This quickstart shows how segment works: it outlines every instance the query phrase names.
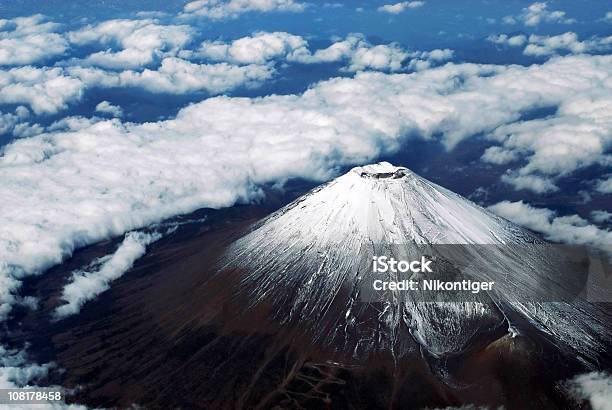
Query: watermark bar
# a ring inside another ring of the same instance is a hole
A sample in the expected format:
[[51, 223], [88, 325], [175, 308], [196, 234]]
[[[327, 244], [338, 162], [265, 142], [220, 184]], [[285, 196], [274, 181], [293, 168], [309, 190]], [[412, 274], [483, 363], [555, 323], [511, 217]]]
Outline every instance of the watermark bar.
[[32, 388], [24, 388], [20, 389], [0, 389], [0, 405], [12, 405], [10, 404], [18, 405], [29, 404], [33, 405], [38, 404], [45, 404], [62, 403], [64, 399], [64, 393], [60, 390], [56, 389]]

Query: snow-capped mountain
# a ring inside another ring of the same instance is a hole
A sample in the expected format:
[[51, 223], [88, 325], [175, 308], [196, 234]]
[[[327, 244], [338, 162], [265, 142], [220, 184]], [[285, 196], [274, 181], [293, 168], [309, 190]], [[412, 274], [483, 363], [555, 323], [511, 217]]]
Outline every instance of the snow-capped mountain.
[[[574, 297], [576, 287], [581, 285], [580, 278], [568, 278], [560, 265], [566, 261], [552, 247], [527, 230], [493, 214], [472, 202], [403, 168], [385, 162], [354, 168], [344, 175], [306, 194], [262, 221], [230, 247], [223, 260], [220, 273], [241, 272], [242, 288], [251, 309], [271, 305], [270, 314], [283, 323], [297, 324], [311, 340], [347, 354], [358, 356], [380, 350], [389, 350], [396, 356], [421, 348], [436, 356], [459, 353], [470, 347], [471, 341], [483, 334], [507, 329], [512, 333], [535, 333], [555, 342], [561, 349], [574, 352], [589, 363], [595, 363], [610, 341], [609, 316], [601, 307], [581, 299], [555, 300], [549, 296], [568, 292]], [[373, 275], [369, 267], [372, 255], [419, 256], [424, 252], [437, 255], [443, 278], [459, 277], [479, 281], [495, 281], [495, 287], [490, 292], [440, 292], [427, 296], [421, 291], [397, 291], [370, 295], [364, 299]], [[457, 267], [457, 258], [440, 251], [461, 249], [463, 259], [467, 254], [471, 262]], [[541, 289], [546, 289], [547, 300], [542, 295]]]

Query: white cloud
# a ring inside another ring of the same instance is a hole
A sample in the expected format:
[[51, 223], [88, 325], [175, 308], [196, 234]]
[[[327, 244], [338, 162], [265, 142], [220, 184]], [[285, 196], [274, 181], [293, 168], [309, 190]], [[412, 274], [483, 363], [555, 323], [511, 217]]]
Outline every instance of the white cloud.
[[302, 12], [305, 8], [305, 4], [292, 0], [198, 0], [187, 3], [184, 7], [181, 17], [204, 17], [214, 20], [218, 20], [232, 18], [236, 18], [242, 14], [252, 12], [268, 13], [269, 12]]
[[604, 223], [612, 219], [612, 213], [609, 212], [604, 210], [595, 210], [591, 212], [590, 216], [593, 221], [597, 223]]
[[560, 53], [572, 53], [577, 54], [591, 52], [606, 52], [612, 48], [612, 36], [604, 37], [603, 38], [595, 36], [581, 42], [575, 32], [567, 32], [562, 34], [553, 36], [541, 35], [521, 35], [510, 36], [506, 34], [491, 35], [486, 39], [493, 43], [500, 45], [516, 47], [520, 47], [526, 44], [522, 54], [532, 56], [548, 56]]
[[48, 59], [62, 54], [68, 49], [68, 44], [63, 36], [55, 32], [59, 27], [59, 25], [51, 22], [46, 22], [44, 16], [39, 14], [28, 17], [20, 17], [8, 20], [0, 19], [0, 65], [19, 65], [30, 64]]
[[4, 71], [0, 70], [0, 104], [28, 104], [36, 114], [54, 113], [66, 108], [70, 102], [80, 99], [86, 84], [78, 79], [65, 75], [61, 68], [37, 68], [30, 66], [25, 66]]
[[606, 179], [602, 179], [598, 181], [597, 180], [596, 190], [602, 193], [607, 194], [611, 194], [612, 192], [612, 175], [608, 175]]
[[[259, 197], [258, 185], [299, 177], [325, 181], [338, 166], [368, 161], [383, 153], [393, 153], [407, 136], [421, 135], [424, 139], [441, 135], [448, 147], [476, 133], [490, 133], [504, 124], [516, 121], [526, 110], [562, 104], [560, 111], [546, 121], [571, 124], [576, 118], [589, 119], [589, 127], [582, 125], [585, 136], [594, 134], [594, 123], [604, 128], [611, 111], [608, 106], [612, 57], [582, 55], [559, 58], [531, 67], [453, 64], [409, 74], [359, 73], [353, 78], [336, 78], [316, 84], [300, 95], [274, 95], [262, 98], [210, 98], [182, 109], [174, 120], [140, 124], [123, 123], [116, 119], [96, 122], [83, 119], [68, 120], [49, 133], [17, 141], [5, 147], [0, 158], [0, 243], [0, 309], [5, 315], [14, 301], [11, 295], [24, 275], [36, 274], [61, 261], [79, 247], [203, 207], [222, 207]], [[567, 165], [586, 163], [579, 148], [598, 152], [597, 142], [571, 131], [562, 140], [551, 139], [546, 127], [535, 120], [510, 129], [498, 136], [501, 145], [534, 150], [527, 161], [533, 168], [567, 173], [565, 166], [542, 162], [549, 148], [568, 144], [569, 152], [552, 157]]]
[[487, 41], [489, 41], [495, 44], [501, 45], [505, 45], [514, 47], [518, 47], [524, 45], [527, 40], [527, 36], [522, 34], [511, 36], [504, 34], [497, 35], [491, 35], [487, 37]]
[[412, 9], [421, 7], [426, 3], [423, 1], [406, 1], [393, 4], [387, 4], [382, 6], [378, 8], [378, 11], [391, 14], [399, 14], [408, 9]]
[[506, 16], [502, 18], [502, 23], [509, 25], [513, 25], [517, 23], [516, 18], [515, 20], [514, 16]]
[[612, 376], [604, 372], [592, 372], [576, 376], [565, 384], [571, 396], [579, 400], [587, 400], [593, 410], [612, 410]]
[[579, 41], [577, 34], [572, 32], [568, 32], [555, 36], [545, 36], [531, 35], [529, 38], [529, 43], [523, 51], [524, 55], [541, 56], [545, 56], [554, 54], [560, 51], [568, 52], [577, 54], [578, 53], [605, 51], [612, 48], [612, 36], [603, 38], [595, 37], [585, 41]]
[[[276, 74], [274, 64], [280, 61], [307, 64], [346, 61], [345, 71], [362, 71], [366, 70], [399, 71], [405, 69], [422, 70], [452, 57], [452, 49], [408, 53], [395, 43], [373, 46], [360, 35], [352, 34], [324, 49], [311, 52], [306, 41], [301, 37], [282, 32], [266, 33], [261, 32], [226, 43], [222, 42], [204, 42], [198, 53], [179, 50], [188, 37], [177, 36], [182, 39], [167, 43], [159, 35], [160, 31], [180, 26], [159, 26], [146, 21], [112, 20], [91, 27], [91, 31], [83, 30], [70, 33], [71, 41], [84, 45], [92, 41], [104, 43], [118, 41], [128, 47], [119, 52], [103, 52], [109, 59], [107, 64], [97, 61], [104, 66], [138, 66], [151, 61], [152, 55], [159, 56], [176, 54], [191, 58], [197, 57], [223, 62], [199, 64], [177, 57], [163, 57], [158, 67], [133, 70], [109, 70], [95, 67], [76, 65], [85, 62], [93, 63], [91, 56], [101, 56], [98, 52], [82, 60], [73, 60], [60, 67], [22, 67], [0, 72], [0, 104], [26, 104], [37, 114], [52, 114], [67, 108], [69, 104], [79, 100], [87, 89], [94, 87], [106, 88], [137, 87], [155, 93], [179, 94], [197, 92], [216, 94], [240, 87], [255, 88]], [[136, 58], [127, 64], [120, 55], [124, 52], [136, 50], [132, 45], [135, 40], [130, 38], [141, 29], [153, 30], [151, 41], [140, 40], [143, 59]], [[29, 129], [24, 135], [32, 134], [35, 129]], [[8, 127], [8, 118], [4, 118], [4, 125]]]
[[612, 11], [610, 11], [606, 13], [603, 19], [603, 21], [610, 23], [612, 23]]
[[581, 53], [587, 50], [585, 43], [578, 41], [578, 36], [572, 32], [568, 32], [563, 34], [555, 36], [545, 36], [531, 35], [529, 38], [529, 43], [524, 50], [524, 54], [536, 56], [549, 55], [554, 53], [558, 50], [566, 50], [575, 53]]
[[137, 11], [135, 15], [140, 18], [147, 19], [157, 19], [167, 17], [171, 16], [170, 15], [169, 13], [160, 11]]
[[110, 283], [122, 276], [133, 266], [134, 262], [145, 254], [147, 246], [161, 238], [161, 234], [157, 233], [131, 232], [126, 234], [124, 240], [113, 254], [101, 258], [94, 262], [95, 270], [74, 272], [70, 283], [63, 288], [62, 299], [67, 303], [56, 308], [55, 313], [56, 318], [63, 318], [78, 313], [84, 304], [110, 288]]
[[484, 153], [481, 158], [483, 161], [499, 165], [506, 164], [513, 161], [517, 160], [519, 157], [516, 151], [507, 150], [501, 147], [497, 146], [493, 146], [486, 149]]
[[586, 245], [593, 246], [607, 251], [612, 252], [612, 232], [608, 230], [600, 229], [577, 215], [567, 216], [557, 216], [554, 211], [544, 208], [536, 208], [521, 201], [513, 202], [503, 201], [487, 208], [494, 213], [520, 225], [524, 226], [534, 231], [542, 233], [546, 239], [551, 241], [569, 244]]
[[507, 16], [502, 20], [507, 24], [515, 24], [516, 20], [521, 21], [525, 26], [529, 26], [531, 27], [539, 25], [541, 23], [556, 23], [567, 24], [574, 23], [575, 20], [567, 17], [565, 11], [555, 10], [549, 10], [547, 2], [535, 2], [523, 9], [521, 13], [517, 16]]
[[324, 49], [317, 50], [313, 53], [306, 53], [300, 52], [292, 56], [291, 60], [303, 63], [318, 63], [348, 61], [345, 70], [354, 72], [358, 71], [371, 70], [398, 71], [402, 69], [402, 64], [411, 54], [404, 50], [397, 44], [393, 43], [386, 45], [373, 45], [366, 41], [362, 35], [358, 34], [349, 34], [344, 40], [340, 40], [335, 42], [328, 47]]
[[[609, 153], [612, 142], [612, 97], [609, 89], [612, 85], [609, 74], [592, 76], [593, 87], [567, 96], [560, 101], [556, 114], [545, 118], [529, 120], [500, 126], [490, 134], [491, 138], [501, 143], [504, 151], [488, 149], [482, 159], [488, 162], [500, 164], [501, 157], [494, 155], [502, 152], [508, 158], [524, 158], [528, 160], [518, 171], [508, 173], [503, 180], [521, 189], [531, 189], [537, 193], [555, 191], [554, 179], [570, 174], [575, 171], [593, 165], [610, 166], [612, 159]], [[577, 57], [569, 57], [554, 61], [575, 61], [574, 69], [558, 71], [557, 76], [574, 75], [575, 70], [590, 70], [595, 67], [582, 66], [583, 58]], [[534, 83], [529, 87], [521, 82], [516, 84], [517, 89], [536, 91], [540, 86]], [[562, 81], [555, 86], [565, 88], [569, 83]]]
[[107, 101], [103, 101], [96, 105], [95, 110], [97, 112], [108, 114], [109, 114], [115, 117], [120, 117], [123, 115], [123, 111], [120, 106], [113, 105], [109, 102]]
[[410, 54], [411, 59], [407, 67], [412, 70], [420, 71], [421, 70], [427, 69], [442, 62], [447, 61], [452, 59], [454, 55], [454, 51], [449, 49], [435, 49], [430, 51], [414, 52]]
[[397, 71], [401, 69], [403, 60], [407, 57], [407, 53], [402, 50], [399, 46], [391, 45], [376, 45], [374, 46], [360, 46], [356, 47], [350, 57], [350, 62], [346, 69], [354, 72], [368, 69], [381, 70]]
[[220, 41], [206, 41], [202, 43], [196, 55], [215, 61], [222, 61], [237, 64], [264, 64], [271, 60], [280, 58], [284, 60], [293, 59], [300, 54], [305, 54], [309, 53], [307, 48], [308, 44], [302, 37], [283, 32], [259, 32], [249, 36], [240, 38], [228, 43]]
[[449, 51], [452, 57], [452, 50], [435, 50], [428, 52], [408, 53], [397, 44], [393, 43], [386, 45], [372, 45], [360, 34], [350, 34], [344, 39], [338, 40], [325, 49], [320, 49], [313, 52], [309, 49], [307, 41], [300, 36], [293, 35], [283, 32], [258, 32], [251, 36], [243, 37], [230, 42], [214, 41], [205, 41], [194, 56], [216, 61], [222, 61], [234, 64], [265, 64], [269, 62], [278, 61], [308, 64], [338, 62], [346, 61], [347, 65], [344, 70], [353, 72], [367, 70], [398, 71], [403, 68], [402, 64], [408, 57], [417, 56], [433, 61], [443, 59]]
[[186, 25], [160, 25], [154, 20], [147, 19], [143, 20], [136, 20], [119, 19], [115, 20], [108, 20], [95, 25], [89, 25], [81, 29], [68, 34], [71, 43], [79, 45], [93, 44], [97, 43], [103, 46], [111, 46], [115, 45], [119, 47], [119, 51], [104, 50], [91, 54], [84, 59], [73, 63], [92, 65], [113, 69], [123, 69], [143, 67], [165, 57], [174, 56], [190, 41], [193, 34], [193, 28]]
[[0, 135], [12, 132], [14, 128], [19, 121], [18, 116], [10, 113], [2, 113], [0, 110]]
[[273, 76], [275, 71], [271, 65], [254, 65], [238, 66], [225, 63], [215, 64], [196, 64], [176, 57], [168, 57], [163, 59], [158, 69], [146, 69], [142, 71], [128, 70], [118, 72], [79, 66], [45, 68], [36, 68], [30, 66], [15, 68], [5, 71], [0, 70], [0, 104], [26, 104], [37, 114], [52, 114], [67, 108], [70, 103], [80, 100], [86, 89], [94, 87], [106, 88], [123, 87], [137, 87], [155, 93], [181, 94], [195, 92], [204, 92], [216, 94], [240, 87], [255, 87]]
[[213, 64], [196, 64], [177, 58], [164, 58], [159, 69], [153, 70], [146, 69], [142, 72], [130, 71], [121, 72], [118, 76], [118, 84], [123, 87], [140, 87], [154, 93], [162, 93], [179, 94], [204, 91], [213, 94], [221, 93], [237, 87], [255, 87], [273, 76], [274, 70], [271, 66], [254, 64], [243, 66], [236, 66], [225, 63]]
[[[558, 191], [559, 189], [551, 179], [540, 175], [526, 174], [522, 174], [519, 172], [510, 171], [502, 176], [501, 180], [506, 183], [511, 185], [518, 190], [529, 190], [539, 194], [541, 194]], [[483, 159], [488, 159], [483, 156]]]
[[20, 122], [13, 127], [12, 133], [14, 137], [19, 138], [24, 138], [34, 136], [42, 133], [45, 129], [39, 124], [32, 124], [28, 122]]

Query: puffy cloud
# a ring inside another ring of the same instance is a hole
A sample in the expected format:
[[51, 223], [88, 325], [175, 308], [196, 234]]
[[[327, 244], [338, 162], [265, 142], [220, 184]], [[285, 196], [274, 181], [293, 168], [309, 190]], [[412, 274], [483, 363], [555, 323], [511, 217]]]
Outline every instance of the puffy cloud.
[[487, 40], [496, 44], [505, 46], [520, 47], [526, 44], [522, 54], [533, 56], [549, 56], [560, 52], [573, 54], [592, 52], [601, 52], [608, 51], [612, 46], [612, 36], [602, 38], [594, 36], [588, 40], [580, 41], [577, 34], [573, 32], [567, 32], [562, 34], [553, 36], [539, 35], [531, 35], [528, 37], [524, 35], [520, 35], [510, 36], [506, 34], [492, 35], [487, 38]]
[[68, 47], [68, 43], [64, 37], [54, 31], [58, 29], [59, 25], [51, 22], [46, 22], [44, 16], [39, 14], [28, 17], [20, 17], [8, 20], [0, 19], [0, 65], [21, 65], [30, 64], [41, 61], [63, 54]]
[[555, 10], [549, 10], [547, 2], [534, 2], [534, 3], [523, 9], [520, 15], [516, 16], [507, 16], [502, 20], [507, 24], [514, 24], [518, 19], [526, 26], [536, 26], [542, 23], [558, 23], [567, 24], [574, 23], [575, 20], [567, 17], [565, 11]]
[[272, 77], [275, 69], [266, 65], [256, 65], [236, 66], [225, 63], [213, 64], [196, 64], [177, 58], [165, 58], [159, 68], [155, 70], [146, 69], [142, 72], [130, 71], [124, 71], [118, 75], [118, 85], [140, 87], [154, 93], [162, 93], [179, 94], [204, 91], [213, 94], [224, 92], [237, 87], [254, 87], [259, 85], [264, 81]]
[[346, 38], [335, 42], [325, 49], [317, 50], [313, 53], [308, 47], [307, 41], [300, 36], [282, 32], [276, 32], [270, 33], [260, 32], [253, 35], [237, 39], [229, 43], [218, 41], [205, 41], [195, 55], [201, 57], [215, 61], [223, 61], [235, 64], [264, 64], [274, 60], [306, 64], [325, 63], [346, 61], [347, 65], [344, 69], [348, 71], [378, 70], [389, 71], [401, 71], [403, 61], [412, 56], [426, 58], [430, 61], [443, 59], [449, 51], [452, 57], [452, 50], [436, 50], [429, 52], [408, 53], [395, 43], [384, 45], [372, 45], [360, 34], [350, 34]]
[[612, 213], [608, 212], [604, 210], [595, 210], [591, 212], [590, 216], [593, 221], [597, 223], [604, 223], [612, 219]]
[[399, 14], [408, 9], [412, 9], [421, 7], [426, 3], [423, 1], [406, 1], [393, 4], [387, 4], [382, 6], [378, 8], [378, 11], [391, 14]]
[[308, 54], [307, 43], [302, 37], [283, 32], [258, 32], [251, 36], [243, 37], [235, 40], [229, 43], [218, 41], [207, 41], [203, 42], [198, 51], [197, 55], [214, 61], [223, 61], [238, 64], [264, 64], [273, 59], [281, 58], [285, 60], [295, 59], [297, 55], [304, 54]]
[[[123, 123], [117, 119], [95, 122], [76, 118], [45, 134], [19, 140], [5, 147], [0, 162], [0, 259], [0, 305], [5, 315], [14, 300], [11, 295], [24, 275], [36, 274], [61, 261], [79, 247], [203, 207], [222, 207], [258, 198], [260, 185], [300, 177], [321, 181], [328, 179], [337, 167], [371, 160], [383, 153], [395, 152], [406, 137], [418, 135], [428, 139], [441, 134], [449, 147], [474, 134], [491, 132], [504, 124], [514, 122], [527, 110], [559, 104], [562, 108], [552, 118], [561, 123], [586, 115], [598, 121], [611, 115], [602, 96], [609, 94], [612, 57], [581, 55], [554, 59], [542, 64], [528, 67], [454, 64], [408, 74], [388, 74], [377, 72], [360, 72], [352, 78], [338, 78], [318, 83], [299, 95], [274, 95], [262, 98], [210, 98], [182, 109], [175, 119], [145, 124]], [[560, 143], [556, 140], [547, 145], [546, 128], [536, 123], [525, 145], [538, 153]], [[540, 163], [541, 155], [533, 155], [537, 167], [565, 172], [562, 166]], [[568, 138], [569, 147], [597, 145], [588, 140], [578, 143]], [[557, 156], [568, 164], [575, 163], [569, 154]], [[501, 144], [507, 144], [507, 132], [499, 135]], [[523, 131], [517, 127], [511, 134]]]
[[274, 12], [302, 12], [305, 8], [305, 4], [292, 0], [197, 0], [187, 3], [184, 7], [181, 17], [204, 17], [214, 20], [218, 20], [232, 18], [236, 18], [242, 14], [252, 12], [259, 12], [263, 13]]
[[411, 59], [408, 65], [408, 69], [417, 70], [417, 71], [427, 69], [435, 65], [448, 60], [452, 59], [454, 55], [454, 51], [449, 49], [435, 49], [430, 51], [414, 52], [410, 54]]
[[585, 43], [578, 41], [578, 36], [572, 32], [568, 32], [563, 34], [555, 36], [545, 36], [531, 35], [529, 38], [529, 43], [524, 50], [524, 54], [537, 56], [548, 55], [552, 54], [558, 50], [566, 50], [575, 53], [581, 53], [587, 50]]
[[25, 66], [4, 71], [0, 70], [0, 104], [28, 104], [36, 114], [54, 113], [67, 107], [69, 103], [80, 99], [85, 86], [81, 80], [66, 75], [61, 68], [37, 68], [30, 66]]
[[381, 70], [397, 71], [401, 69], [403, 60], [408, 56], [400, 47], [393, 45], [377, 45], [375, 46], [357, 46], [350, 57], [350, 62], [346, 69], [349, 71], [360, 71], [368, 69]]
[[481, 158], [483, 161], [499, 165], [506, 164], [513, 161], [517, 160], [519, 157], [515, 151], [507, 150], [501, 147], [497, 146], [493, 146], [486, 149], [484, 153]]
[[547, 56], [562, 51], [574, 53], [578, 53], [603, 51], [612, 48], [612, 36], [604, 38], [594, 37], [585, 41], [579, 41], [576, 33], [568, 32], [563, 34], [555, 36], [545, 36], [531, 35], [529, 38], [529, 43], [523, 51], [524, 55], [541, 56]]
[[254, 87], [273, 76], [274, 68], [268, 65], [255, 65], [237, 66], [226, 63], [212, 64], [197, 64], [178, 58], [170, 57], [162, 60], [160, 67], [154, 70], [148, 69], [141, 71], [128, 70], [120, 72], [111, 72], [93, 68], [71, 67], [66, 70], [72, 75], [91, 87], [111, 88], [122, 87], [138, 87], [153, 93], [181, 94], [197, 92], [206, 92], [212, 94], [217, 94], [240, 86]]
[[[396, 44], [373, 46], [361, 36], [353, 34], [334, 43], [330, 47], [311, 53], [302, 37], [280, 32], [269, 33], [258, 33], [226, 43], [220, 42], [204, 42], [196, 56], [223, 63], [199, 64], [176, 57], [166, 57], [161, 60], [159, 67], [136, 70], [112, 70], [76, 65], [74, 60], [62, 67], [22, 67], [0, 72], [0, 104], [28, 104], [36, 114], [54, 113], [67, 108], [70, 103], [79, 100], [86, 89], [93, 87], [109, 88], [124, 87], [138, 87], [154, 93], [166, 93], [177, 94], [197, 92], [220, 93], [239, 87], [255, 87], [274, 76], [276, 60], [303, 64], [346, 61], [345, 71], [377, 70], [398, 71], [405, 68], [424, 69], [453, 56], [451, 50], [437, 50], [408, 53]], [[161, 40], [158, 29], [165, 29], [183, 26], [160, 26], [146, 21], [112, 20], [70, 34], [71, 40], [78, 43], [121, 41], [127, 48], [119, 52], [103, 52], [111, 58], [109, 66], [138, 65], [151, 61], [152, 55], [178, 54], [188, 56], [186, 52], [179, 53], [178, 49], [186, 38], [172, 42]], [[130, 59], [131, 63], [125, 63], [120, 55], [135, 48], [138, 41], [131, 38], [142, 29], [154, 32], [151, 41], [140, 40], [139, 52], [146, 49], [143, 59]], [[89, 63], [93, 62], [91, 56], [102, 55], [97, 53], [85, 58]], [[412, 58], [409, 64], [402, 66], [406, 58]], [[10, 121], [5, 117], [4, 123], [7, 128]]]
[[567, 216], [557, 216], [554, 211], [544, 208], [536, 208], [521, 201], [513, 202], [503, 201], [487, 208], [496, 214], [535, 231], [543, 234], [546, 239], [556, 242], [569, 244], [586, 245], [596, 247], [607, 251], [612, 252], [612, 232], [608, 230], [600, 229], [577, 215]]
[[103, 101], [96, 105], [95, 110], [97, 112], [102, 113], [109, 114], [115, 117], [120, 117], [123, 115], [123, 111], [120, 106], [113, 105], [109, 102], [107, 101]]
[[[513, 186], [516, 190], [529, 190], [534, 192], [540, 194], [558, 191], [559, 189], [550, 178], [544, 177], [539, 175], [525, 174], [518, 172], [509, 171], [501, 177], [502, 181]], [[482, 159], [486, 159], [484, 155]]]
[[28, 122], [20, 122], [13, 127], [12, 133], [14, 137], [20, 138], [24, 138], [34, 136], [39, 134], [43, 132], [44, 128], [39, 124], [32, 124]]
[[598, 181], [596, 187], [597, 191], [598, 191], [605, 194], [611, 194], [612, 192], [612, 175], [608, 175], [606, 179], [602, 179]]
[[188, 25], [160, 25], [154, 20], [147, 19], [141, 20], [116, 19], [107, 21], [94, 25], [89, 25], [77, 31], [70, 32], [68, 36], [71, 42], [78, 45], [92, 44], [96, 43], [104, 46], [117, 45], [122, 49], [118, 51], [106, 50], [94, 53], [77, 63], [92, 65], [114, 69], [137, 68], [150, 64], [157, 59], [175, 55], [190, 41], [194, 30]]
[[18, 122], [19, 120], [18, 116], [10, 113], [2, 113], [0, 110], [0, 135], [8, 133], [12, 131]]
[[522, 34], [511, 36], [504, 34], [500, 34], [498, 35], [491, 35], [487, 37], [487, 41], [489, 41], [495, 44], [501, 45], [505, 45], [514, 47], [523, 46], [527, 41], [527, 36]]
[[373, 45], [366, 41], [362, 35], [358, 34], [350, 34], [343, 40], [336, 41], [328, 47], [324, 49], [317, 50], [313, 53], [296, 53], [292, 58], [293, 61], [304, 63], [318, 63], [347, 61], [346, 71], [352, 71], [374, 70], [397, 71], [402, 70], [402, 63], [411, 55], [398, 45], [394, 43], [386, 45]]
[[123, 241], [114, 253], [94, 261], [95, 270], [74, 272], [70, 283], [63, 288], [62, 299], [67, 302], [55, 309], [56, 318], [63, 318], [78, 313], [84, 304], [110, 288], [110, 283], [119, 278], [133, 266], [134, 262], [145, 254], [147, 246], [161, 238], [161, 234], [157, 233], [131, 232], [126, 234]]
[[605, 372], [592, 372], [577, 376], [565, 383], [566, 387], [571, 396], [582, 401], [588, 401], [592, 410], [612, 410], [612, 376]]
[[610, 23], [612, 23], [612, 11], [610, 11], [606, 13], [603, 19], [603, 21]]
[[194, 92], [221, 93], [237, 87], [255, 87], [273, 76], [275, 69], [268, 65], [254, 65], [238, 66], [225, 63], [215, 64], [196, 64], [176, 57], [169, 57], [162, 60], [160, 67], [156, 69], [146, 69], [142, 71], [128, 70], [118, 72], [80, 66], [45, 68], [37, 68], [29, 66], [0, 71], [0, 104], [28, 104], [36, 114], [52, 114], [67, 108], [69, 104], [79, 100], [86, 89], [93, 87], [107, 88], [122, 87], [138, 87], [154, 93], [182, 94]]

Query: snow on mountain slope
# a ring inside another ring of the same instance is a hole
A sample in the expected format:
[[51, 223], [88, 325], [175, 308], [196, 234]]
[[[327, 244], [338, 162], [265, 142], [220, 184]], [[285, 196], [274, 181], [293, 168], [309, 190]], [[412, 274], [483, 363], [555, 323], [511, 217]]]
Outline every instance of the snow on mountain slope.
[[[303, 196], [265, 219], [231, 247], [224, 260], [223, 270], [237, 270], [246, 273], [242, 280], [252, 306], [271, 302], [276, 316], [284, 323], [301, 323], [314, 332], [314, 339], [335, 348], [358, 355], [380, 349], [387, 349], [398, 355], [421, 347], [435, 355], [462, 352], [480, 334], [504, 326], [527, 330], [536, 329], [566, 349], [574, 349], [588, 362], [594, 362], [609, 341], [609, 318], [599, 307], [582, 300], [552, 302], [539, 299], [540, 288], [571, 292], [574, 283], [564, 284], [553, 248], [525, 229], [493, 214], [468, 200], [417, 175], [410, 170], [383, 162], [357, 168]], [[421, 291], [396, 291], [386, 295], [373, 293], [367, 301], [363, 296], [372, 282], [371, 255], [393, 255], [398, 259], [419, 258], [425, 249], [437, 254], [442, 244], [470, 245], [462, 248], [475, 263], [460, 267], [441, 264], [449, 260], [444, 254], [440, 261], [444, 277], [496, 281], [493, 292], [440, 292], [427, 296]]]

